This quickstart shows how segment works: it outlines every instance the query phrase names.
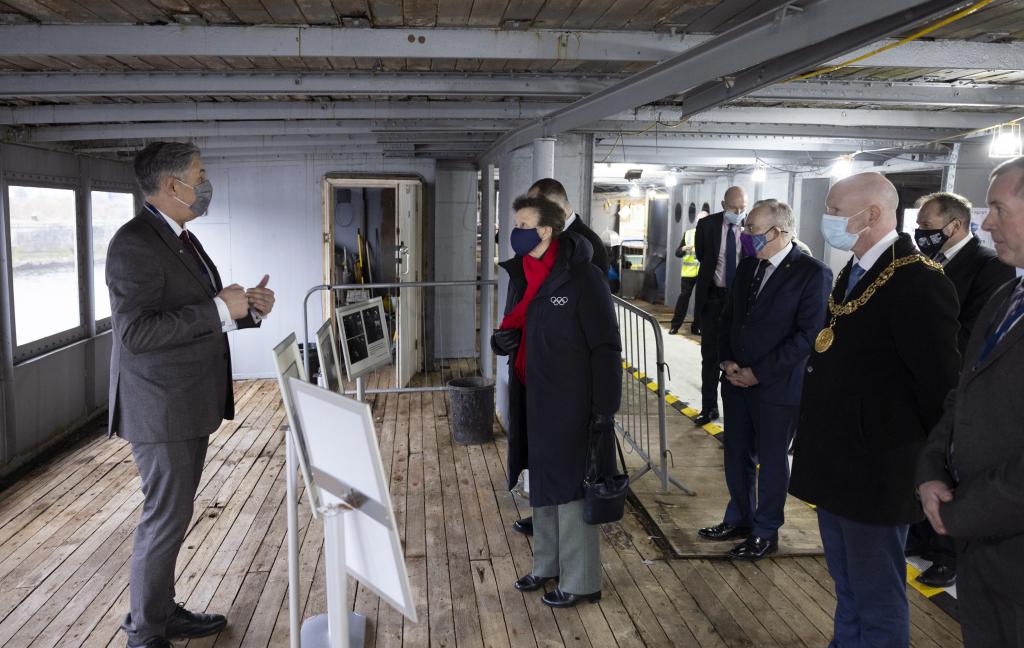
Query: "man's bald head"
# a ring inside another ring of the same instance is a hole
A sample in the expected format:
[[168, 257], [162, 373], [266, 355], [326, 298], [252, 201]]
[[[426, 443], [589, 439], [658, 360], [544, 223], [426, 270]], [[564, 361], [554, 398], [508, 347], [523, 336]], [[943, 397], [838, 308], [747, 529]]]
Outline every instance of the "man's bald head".
[[734, 186], [727, 189], [722, 202], [723, 209], [728, 212], [743, 213], [746, 209], [747, 199], [747, 195], [744, 189], [738, 186]]
[[847, 232], [852, 233], [861, 232], [858, 241], [853, 248], [854, 253], [859, 257], [896, 227], [899, 198], [896, 188], [885, 176], [874, 172], [867, 172], [851, 176], [836, 183], [831, 189], [826, 200], [827, 214], [848, 217]]

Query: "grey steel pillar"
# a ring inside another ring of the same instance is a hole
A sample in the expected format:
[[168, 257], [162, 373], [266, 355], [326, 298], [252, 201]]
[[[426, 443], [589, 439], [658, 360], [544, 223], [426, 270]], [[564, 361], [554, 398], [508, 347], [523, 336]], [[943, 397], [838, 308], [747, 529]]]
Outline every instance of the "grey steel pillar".
[[4, 145], [0, 143], [0, 465], [5, 465], [13, 458], [15, 445], [14, 374], [13, 358], [14, 354], [13, 317], [13, 284], [10, 272], [11, 264], [10, 244], [8, 238], [8, 227], [4, 226], [9, 220], [6, 185], [4, 178], [6, 153]]
[[91, 166], [89, 158], [81, 158], [79, 162], [80, 174], [80, 189], [77, 195], [78, 201], [78, 221], [80, 225], [78, 238], [80, 246], [79, 262], [81, 282], [81, 311], [87, 334], [85, 353], [86, 357], [84, 386], [86, 409], [91, 415], [96, 409], [96, 343], [95, 339], [97, 334], [95, 306], [94, 241], [92, 222], [93, 218], [91, 197], [92, 189]]
[[555, 138], [544, 137], [546, 138], [538, 138], [533, 140], [533, 177], [534, 181], [544, 178], [549, 178], [554, 177]]
[[[486, 164], [481, 169], [481, 265], [480, 278], [485, 281], [493, 280], [495, 273], [495, 242], [496, 196], [494, 176], [495, 168], [493, 164]], [[480, 325], [480, 363], [479, 367], [481, 375], [486, 378], [494, 377], [494, 357], [490, 347], [490, 336], [494, 326], [495, 305], [494, 300], [494, 289], [491, 285], [481, 286], [481, 295], [480, 306], [481, 310]]]

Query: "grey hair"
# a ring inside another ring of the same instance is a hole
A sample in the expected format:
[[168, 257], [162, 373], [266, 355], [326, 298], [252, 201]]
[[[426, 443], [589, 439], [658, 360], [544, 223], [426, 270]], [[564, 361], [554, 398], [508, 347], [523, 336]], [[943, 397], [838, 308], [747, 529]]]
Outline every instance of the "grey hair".
[[[991, 173], [990, 180], [994, 180], [997, 177], [1006, 173], [1017, 171], [1024, 172], [1024, 156], [1020, 156], [1006, 161], [997, 166]], [[1024, 196], [1024, 177], [1022, 177], [1015, 188], [1015, 194], [1019, 196]]]
[[787, 233], [793, 235], [793, 231], [795, 227], [795, 219], [792, 208], [785, 202], [774, 199], [764, 199], [756, 202], [751, 209], [765, 208], [771, 216], [772, 224]]
[[200, 149], [192, 143], [166, 142], [153, 142], [148, 145], [137, 154], [134, 160], [134, 169], [137, 182], [144, 196], [150, 196], [158, 193], [161, 181], [168, 175], [177, 177], [185, 172], [196, 156], [200, 155]]
[[970, 226], [972, 204], [966, 197], [950, 192], [936, 192], [920, 198], [917, 202], [918, 209], [922, 209], [930, 203], [935, 202], [940, 214], [944, 219], [947, 225], [954, 220], [959, 220], [964, 227]]

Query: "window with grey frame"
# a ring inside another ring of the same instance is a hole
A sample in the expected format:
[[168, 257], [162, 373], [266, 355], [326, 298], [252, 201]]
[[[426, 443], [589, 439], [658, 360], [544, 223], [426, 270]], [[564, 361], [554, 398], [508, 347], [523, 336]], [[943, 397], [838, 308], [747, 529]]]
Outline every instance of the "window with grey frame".
[[[94, 217], [90, 220], [80, 196], [82, 191], [75, 182], [46, 181], [38, 182], [14, 177], [4, 182], [10, 258], [12, 332], [15, 362], [21, 362], [87, 338], [92, 328], [90, 318], [97, 322], [96, 330], [109, 329], [109, 301], [104, 279], [106, 247], [117, 228], [134, 215], [134, 195], [129, 191], [106, 187], [90, 191], [88, 198]], [[91, 262], [94, 272], [87, 271]]]

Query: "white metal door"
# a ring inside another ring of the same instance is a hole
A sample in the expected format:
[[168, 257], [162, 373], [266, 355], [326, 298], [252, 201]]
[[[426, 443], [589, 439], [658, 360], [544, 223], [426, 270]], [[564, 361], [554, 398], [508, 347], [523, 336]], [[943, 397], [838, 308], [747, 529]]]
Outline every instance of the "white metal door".
[[[399, 282], [422, 282], [421, 187], [420, 182], [399, 182], [398, 187], [398, 211], [396, 240], [400, 249], [401, 266], [399, 272]], [[408, 288], [401, 291], [399, 301], [398, 330], [397, 378], [399, 387], [406, 387], [414, 375], [423, 369], [422, 358], [423, 300], [423, 289]]]

